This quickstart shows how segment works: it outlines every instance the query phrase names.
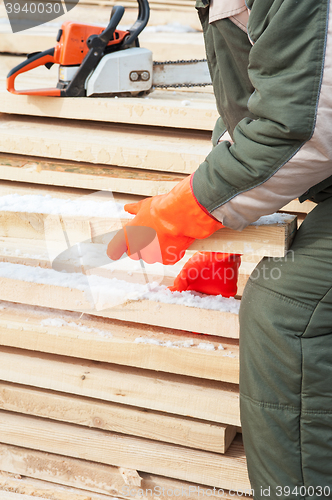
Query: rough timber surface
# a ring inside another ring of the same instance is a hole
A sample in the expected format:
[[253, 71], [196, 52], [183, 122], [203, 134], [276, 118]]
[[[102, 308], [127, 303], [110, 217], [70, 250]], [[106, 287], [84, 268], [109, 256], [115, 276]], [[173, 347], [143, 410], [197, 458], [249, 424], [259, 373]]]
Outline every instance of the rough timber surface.
[[[35, 498], [39, 496], [52, 500], [74, 500], [69, 494], [85, 492], [85, 496], [90, 494], [91, 498], [84, 497], [78, 500], [96, 500], [92, 493], [108, 495], [101, 498], [107, 499], [111, 495], [121, 499], [142, 500], [157, 500], [164, 490], [164, 500], [177, 500], [179, 492], [186, 493], [190, 500], [201, 500], [202, 496], [220, 500], [220, 495], [227, 500], [242, 498], [233, 491], [229, 494], [227, 490], [216, 492], [204, 486], [150, 474], [139, 471], [139, 476], [141, 480], [140, 486], [126, 482], [120, 472], [120, 468], [116, 467], [39, 451], [4, 444], [0, 444], [0, 468], [4, 471], [8, 471], [7, 478], [5, 474], [0, 487], [8, 490], [23, 493], [30, 493], [33, 487]], [[242, 442], [237, 438], [235, 444], [241, 453]], [[135, 488], [142, 488], [141, 492], [134, 493]], [[246, 498], [250, 493], [250, 488], [248, 488]], [[68, 470], [73, 472], [70, 476]]]
[[[203, 34], [200, 32], [170, 32], [172, 26], [164, 28], [166, 32], [162, 32], [163, 26], [158, 26], [158, 32], [154, 32], [153, 27], [149, 26], [139, 35], [140, 46], [152, 51], [153, 61], [159, 61], [185, 59], [200, 59], [206, 57], [203, 39]], [[37, 51], [47, 50], [55, 45], [57, 32], [61, 28], [61, 23], [52, 23], [57, 25], [48, 29], [44, 26], [13, 34], [9, 31], [9, 27], [4, 22], [0, 24], [0, 53], [21, 54], [26, 54]], [[105, 26], [109, 17], [109, 14], [100, 25]], [[13, 68], [19, 61], [15, 64], [11, 64]], [[47, 70], [44, 69], [45, 75]]]
[[0, 313], [0, 345], [41, 352], [153, 370], [238, 384], [239, 380], [239, 349], [237, 340], [217, 337], [200, 335], [189, 332], [161, 328], [148, 325], [128, 323], [74, 313], [15, 305], [8, 302], [2, 302]]
[[92, 165], [88, 163], [63, 161], [55, 159], [51, 160], [30, 156], [0, 154], [0, 178], [4, 180], [38, 184], [70, 187], [89, 190], [111, 191], [117, 193], [127, 193], [146, 197], [167, 193], [186, 176], [182, 174], [166, 174], [159, 172], [129, 168], [125, 168], [101, 165], [101, 164]]
[[0, 112], [20, 115], [82, 120], [91, 120], [105, 122], [122, 123], [155, 126], [205, 130], [212, 131], [216, 120], [218, 116], [214, 96], [209, 94], [199, 94], [195, 93], [159, 91], [155, 90], [145, 97], [127, 97], [65, 98], [18, 95], [11, 94], [5, 91], [0, 91]]
[[66, 455], [76, 458], [133, 469], [186, 481], [195, 481], [209, 486], [230, 489], [235, 486], [239, 489], [248, 487], [248, 479], [244, 457], [236, 443], [230, 447], [224, 455], [201, 451], [168, 444], [160, 444], [154, 441], [138, 438], [113, 434], [98, 430], [81, 428], [82, 427], [26, 416], [13, 414], [0, 411], [0, 427], [3, 443], [30, 448], [35, 447], [42, 451], [51, 452], [60, 454], [66, 449]]
[[[197, 240], [190, 246], [190, 250], [246, 254], [250, 254], [259, 256], [282, 257], [289, 247], [295, 232], [296, 218], [291, 216], [288, 223], [257, 226], [249, 226], [242, 231], [238, 233], [228, 228], [224, 228], [219, 230], [211, 236], [203, 240]], [[64, 239], [63, 233], [59, 233], [59, 215], [55, 215], [25, 212], [14, 212], [0, 211], [0, 237], [22, 238], [42, 240], [46, 238], [45, 225], [47, 229], [47, 237], [51, 241], [63, 243]], [[67, 231], [75, 242], [84, 241], [91, 238], [92, 243], [107, 244], [111, 238], [112, 232], [120, 229], [128, 220], [121, 220], [93, 217], [89, 218], [85, 217], [62, 216]], [[100, 228], [105, 228], [101, 233]]]
[[172, 129], [163, 129], [162, 133], [157, 128], [92, 122], [83, 122], [54, 119], [50, 120], [41, 118], [16, 116], [1, 114], [0, 119], [0, 150], [5, 153], [29, 155], [102, 164], [145, 169], [189, 174], [194, 172], [210, 151], [210, 133], [202, 131], [189, 131], [181, 130], [181, 133]]
[[[171, 266], [150, 265], [145, 264], [143, 269], [142, 265], [136, 266], [134, 261], [130, 259], [122, 259], [117, 267], [95, 267], [92, 263], [83, 266], [76, 258], [64, 257], [57, 262], [65, 269], [80, 273], [88, 271], [90, 275], [94, 275], [109, 278], [114, 278], [132, 283], [146, 284], [147, 280], [151, 283], [156, 282], [163, 286], [173, 286], [175, 277], [180, 273], [183, 266], [195, 252], [188, 250], [179, 262]], [[0, 238], [0, 262], [4, 262], [48, 269], [52, 268], [53, 262], [45, 241], [40, 241], [16, 238]], [[238, 284], [236, 298], [242, 297], [243, 291], [249, 277], [255, 267], [262, 258], [258, 257], [247, 262], [243, 261], [239, 269]], [[105, 259], [105, 246], [90, 243], [87, 247], [94, 253], [98, 252], [102, 263]], [[63, 248], [59, 248], [59, 255]]]
[[200, 420], [144, 410], [123, 405], [109, 403], [48, 391], [29, 388], [24, 386], [5, 383], [0, 381], [0, 408], [7, 411], [50, 419], [102, 430], [141, 437], [207, 451], [225, 454], [236, 434], [236, 428], [228, 425], [208, 423]]
[[189, 417], [222, 424], [239, 426], [239, 401], [238, 386], [221, 382], [115, 365], [33, 352], [5, 347], [1, 347], [0, 354], [1, 363], [0, 368], [1, 380], [12, 383], [74, 395], [102, 400], [108, 402], [134, 406], [151, 410]]
[[20, 279], [0, 278], [0, 299], [13, 302], [56, 309], [76, 311], [102, 317], [169, 328], [225, 337], [239, 338], [238, 315], [234, 313], [188, 307], [184, 305], [163, 303], [150, 300], [139, 300], [129, 301], [112, 308], [101, 309], [90, 302], [82, 291], [78, 289], [38, 283], [25, 282]]
[[[41, 241], [46, 239], [64, 244], [63, 224], [71, 242], [82, 242], [87, 240], [93, 243], [107, 245], [112, 236], [111, 232], [122, 228], [123, 224], [127, 223], [129, 219], [102, 217], [67, 216], [61, 213], [55, 214], [42, 213], [42, 207], [39, 212], [7, 211], [0, 211], [0, 238], [16, 238]], [[282, 257], [289, 248], [296, 231], [296, 219], [294, 215], [284, 216], [284, 223], [268, 223], [268, 218], [265, 224], [251, 225], [240, 232], [225, 227], [206, 239], [197, 240], [191, 245], [190, 250], [228, 252], [261, 256]], [[122, 203], [134, 202], [142, 199], [128, 195], [119, 195], [115, 194], [113, 199], [107, 192], [87, 193], [93, 196], [84, 198], [85, 190], [68, 189], [49, 186], [29, 185], [22, 183], [11, 183], [3, 180], [0, 184], [0, 196], [15, 193], [19, 196], [26, 196], [25, 203], [29, 203], [29, 196], [46, 194], [54, 199], [55, 208], [58, 197], [81, 202], [92, 200], [99, 203], [102, 208], [102, 203], [108, 203], [113, 200]]]
[[103, 495], [82, 490], [74, 489], [58, 485], [47, 483], [29, 478], [23, 477], [17, 474], [13, 474], [2, 472], [0, 472], [0, 500], [34, 500], [38, 499], [45, 500], [105, 500], [110, 498]]
[[[80, 2], [70, 11], [50, 22], [33, 30], [32, 35], [39, 31], [48, 33], [53, 32], [55, 36], [61, 24], [66, 21], [74, 21], [89, 24], [97, 24], [105, 25], [110, 17], [113, 2], [101, 2], [98, 7], [91, 5], [85, 5]], [[150, 10], [149, 26], [157, 26], [164, 25], [175, 22], [185, 26], [189, 26], [194, 29], [201, 31], [202, 29], [195, 7], [187, 7], [175, 8], [174, 4], [172, 6], [164, 4], [157, 8], [157, 4], [154, 4], [154, 8]], [[120, 27], [131, 25], [136, 21], [138, 12], [137, 6], [137, 2], [129, 2], [121, 0], [118, 4], [122, 5], [126, 8], [124, 16], [121, 21]], [[7, 20], [7, 16], [3, 0], [0, 0], [0, 17]], [[19, 53], [26, 53], [24, 46], [24, 37], [19, 45]], [[45, 49], [50, 48], [54, 46], [54, 38], [53, 43], [45, 47]], [[33, 50], [42, 50], [39, 46]], [[5, 31], [9, 32], [8, 24]], [[30, 30], [25, 32], [30, 33]]]
[[[4, 180], [38, 184], [47, 185], [62, 186], [92, 190], [108, 190], [121, 193], [126, 193], [143, 196], [153, 196], [167, 193], [186, 176], [182, 174], [166, 174], [158, 172], [136, 169], [116, 167], [101, 165], [92, 165], [88, 163], [63, 161], [59, 160], [47, 160], [46, 158], [7, 154], [0, 153], [0, 177]], [[298, 214], [307, 214], [317, 205], [309, 200], [301, 203], [296, 199], [284, 206], [282, 211]]]

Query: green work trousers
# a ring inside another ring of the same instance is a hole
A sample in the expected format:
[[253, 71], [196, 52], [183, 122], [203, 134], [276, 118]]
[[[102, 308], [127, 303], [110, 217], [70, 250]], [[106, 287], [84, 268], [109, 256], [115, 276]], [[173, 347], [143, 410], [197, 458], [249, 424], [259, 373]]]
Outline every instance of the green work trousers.
[[[245, 289], [240, 308], [240, 398], [242, 429], [249, 474], [255, 499], [290, 500], [332, 498], [332, 216], [332, 198], [328, 198], [316, 206], [301, 225], [290, 251], [285, 258], [263, 260], [254, 271]], [[239, 121], [245, 117], [253, 118], [247, 108], [247, 101], [253, 89], [247, 73], [251, 45], [246, 34], [227, 19], [208, 24], [208, 7], [203, 8], [201, 0], [196, 3], [203, 28], [207, 55], [220, 117], [216, 125], [213, 136], [214, 145], [226, 127], [231, 134]]]
[[283, 259], [263, 259], [254, 271], [245, 289], [240, 308], [240, 399], [244, 444], [247, 457], [249, 474], [256, 500], [267, 497], [271, 499], [332, 498], [332, 216], [332, 197], [314, 207], [299, 229], [290, 251]]

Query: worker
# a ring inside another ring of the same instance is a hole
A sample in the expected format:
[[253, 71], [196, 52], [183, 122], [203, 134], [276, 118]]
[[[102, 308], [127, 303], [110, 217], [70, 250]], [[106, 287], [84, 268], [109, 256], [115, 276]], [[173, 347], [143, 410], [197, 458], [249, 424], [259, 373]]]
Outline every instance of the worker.
[[[317, 203], [299, 228], [290, 252], [282, 259], [262, 259], [246, 286], [240, 307], [240, 402], [243, 437], [250, 479], [255, 499], [311, 499], [332, 498], [332, 91], [332, 15], [329, 11], [331, 0], [246, 0], [214, 0], [209, 7], [208, 0], [197, 0], [196, 5], [203, 28], [207, 55], [219, 115], [213, 134], [213, 149], [195, 173], [178, 184], [169, 194], [150, 198], [126, 208], [137, 217], [129, 222], [128, 230], [117, 234], [108, 247], [108, 255], [115, 260], [126, 250], [133, 255], [142, 243], [135, 247], [132, 229], [146, 225], [156, 231], [160, 246], [159, 258], [150, 243], [146, 248], [145, 259], [151, 262], [158, 260], [170, 265], [180, 259], [195, 238], [204, 238], [225, 227], [240, 231], [261, 216], [273, 213], [294, 199], [311, 200]], [[222, 140], [226, 129], [232, 139]]]

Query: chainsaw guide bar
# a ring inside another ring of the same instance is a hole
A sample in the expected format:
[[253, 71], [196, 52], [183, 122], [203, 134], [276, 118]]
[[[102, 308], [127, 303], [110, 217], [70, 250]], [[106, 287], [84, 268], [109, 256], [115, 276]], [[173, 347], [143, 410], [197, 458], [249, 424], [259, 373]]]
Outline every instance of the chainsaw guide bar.
[[[202, 87], [212, 85], [211, 79], [206, 59], [193, 59], [189, 60], [166, 61], [162, 62], [153, 62], [153, 88], [179, 88]], [[167, 83], [165, 79], [175, 77], [176, 72], [167, 70], [174, 65], [181, 70], [178, 73], [180, 81], [172, 83]], [[197, 79], [204, 80], [199, 82]]]

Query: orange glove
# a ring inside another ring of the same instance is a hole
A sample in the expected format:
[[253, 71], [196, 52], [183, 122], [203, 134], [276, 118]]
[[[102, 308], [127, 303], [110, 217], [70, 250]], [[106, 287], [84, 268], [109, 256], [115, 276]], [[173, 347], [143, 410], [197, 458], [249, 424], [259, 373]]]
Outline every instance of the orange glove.
[[191, 182], [191, 175], [178, 184], [167, 194], [145, 199], [137, 203], [125, 205], [124, 210], [137, 216], [125, 225], [123, 229], [118, 232], [108, 245], [107, 254], [112, 260], [118, 260], [126, 250], [128, 254], [134, 260], [142, 259], [148, 263], [160, 262], [164, 264], [174, 264], [182, 258], [186, 249], [191, 245], [194, 240], [208, 237], [223, 226], [220, 222], [213, 218], [197, 201], [192, 191]]
[[177, 291], [192, 290], [203, 293], [213, 295], [221, 295], [224, 297], [232, 297], [236, 295], [237, 291], [238, 270], [241, 262], [241, 258], [239, 254], [233, 254], [214, 252], [196, 252], [188, 261], [184, 266], [178, 276], [175, 278], [173, 286], [168, 288], [172, 291]]

